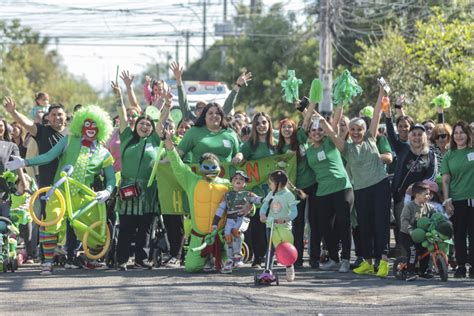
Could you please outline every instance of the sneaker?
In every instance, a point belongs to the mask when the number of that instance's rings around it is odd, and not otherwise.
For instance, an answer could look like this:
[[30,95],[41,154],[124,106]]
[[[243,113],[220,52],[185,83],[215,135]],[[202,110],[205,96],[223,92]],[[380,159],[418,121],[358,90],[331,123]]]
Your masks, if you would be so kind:
[[458,267],[454,275],[454,278],[465,278],[466,276],[466,267],[464,266],[458,266]]
[[406,279],[404,280],[409,281],[413,281],[417,280],[418,276],[415,272],[407,272],[406,275]]
[[214,258],[212,256],[210,259],[209,257],[205,264],[203,268],[204,271],[207,272],[213,271],[215,268]]
[[342,259],[341,262],[339,270],[340,273],[346,273],[350,271],[350,263],[348,259]]
[[41,265],[41,270],[40,275],[51,275],[52,273],[52,263],[50,262],[46,262]]
[[123,263],[119,265],[118,264],[117,270],[120,271],[127,271],[127,263]]
[[233,267],[236,268],[242,267],[244,264],[244,262],[243,262],[241,257],[239,256],[237,256],[233,258]]
[[173,257],[171,258],[166,262],[165,266],[171,268],[179,268],[181,264],[179,259],[175,258],[177,257]]
[[374,274],[374,270],[373,265],[364,260],[360,265],[358,268],[352,270],[354,273],[359,274]]
[[85,260],[83,267],[88,270],[102,270],[107,268],[106,265],[95,260],[89,261],[90,260]]
[[389,263],[385,260],[379,260],[378,270],[376,275],[379,277],[385,278],[388,276],[389,270]]
[[334,270],[338,270],[340,264],[335,262],[334,260],[330,259],[328,261],[323,263],[320,265],[320,269],[324,271]]
[[141,261],[136,261],[134,265],[135,268],[144,269],[148,270],[152,269],[152,266],[144,261],[143,260]]
[[292,265],[286,267],[286,279],[289,283],[290,282],[294,281],[295,277],[295,273],[294,266]]
[[77,257],[73,258],[68,258],[64,266],[66,270],[67,269],[79,269],[83,267],[78,263]]
[[221,273],[228,274],[232,273],[233,261],[232,259],[228,259],[225,263],[223,269],[222,267]]
[[25,264],[34,264],[34,261],[32,257],[28,257],[24,263]]
[[364,258],[362,257],[357,257],[355,261],[350,266],[350,267],[352,270],[358,268],[364,260]]

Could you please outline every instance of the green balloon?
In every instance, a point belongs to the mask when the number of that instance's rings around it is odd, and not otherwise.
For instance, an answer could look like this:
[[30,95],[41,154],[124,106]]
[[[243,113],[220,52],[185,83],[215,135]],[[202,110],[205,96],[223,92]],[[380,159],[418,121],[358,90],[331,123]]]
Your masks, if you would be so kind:
[[423,229],[419,228],[415,228],[410,234],[410,235],[412,239],[415,243],[421,243],[425,241],[426,239],[426,233]]
[[177,124],[181,121],[182,117],[182,113],[180,109],[172,109],[170,113],[170,117],[173,121],[173,122]]
[[323,95],[323,87],[322,83],[320,79],[314,79],[312,82],[310,90],[310,96],[309,98],[311,102],[315,103],[319,103],[322,101]]
[[417,228],[419,228],[425,231],[427,231],[429,227],[430,223],[431,222],[429,218],[422,216],[417,222]]
[[145,115],[149,116],[153,121],[158,121],[161,115],[161,113],[159,109],[157,107],[153,106],[147,106],[145,110]]
[[421,245],[426,248],[426,246],[427,248],[429,244],[427,240],[426,240],[422,242]]

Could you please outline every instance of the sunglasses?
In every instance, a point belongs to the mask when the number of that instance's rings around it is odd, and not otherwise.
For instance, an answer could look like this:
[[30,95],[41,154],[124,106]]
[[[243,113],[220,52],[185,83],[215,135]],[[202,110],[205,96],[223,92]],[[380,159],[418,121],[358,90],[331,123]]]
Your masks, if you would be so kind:
[[446,137],[449,135],[446,134],[440,134],[436,136],[435,139],[439,139],[437,140],[442,139],[448,138]]

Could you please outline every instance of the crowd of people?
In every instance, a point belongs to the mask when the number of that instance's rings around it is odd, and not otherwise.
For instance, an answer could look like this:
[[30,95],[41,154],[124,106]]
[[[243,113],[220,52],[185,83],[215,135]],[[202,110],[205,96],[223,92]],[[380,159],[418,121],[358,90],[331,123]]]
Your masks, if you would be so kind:
[[[0,173],[13,168],[25,175],[19,177],[16,194],[27,200],[37,187],[51,186],[59,179],[59,172],[66,165],[75,166],[71,177],[95,189],[98,201],[116,200],[113,207],[119,218],[120,226],[116,250],[117,269],[127,271],[132,256],[137,268],[151,269],[146,245],[153,220],[161,212],[156,183],[147,186],[154,161],[168,162],[187,195],[187,209],[193,225],[190,247],[201,244],[207,231],[201,227],[203,221],[214,230],[223,229],[227,258],[221,271],[229,273],[241,264],[241,242],[239,229],[243,217],[249,218],[250,224],[246,239],[253,253],[252,268],[260,269],[265,261],[270,217],[281,228],[291,232],[298,255],[294,266],[286,266],[288,282],[295,278],[295,270],[304,267],[305,235],[309,241],[309,266],[314,269],[333,270],[386,277],[389,273],[390,231],[393,225],[397,248],[415,258],[410,234],[428,204],[436,204],[435,211],[441,213],[453,223],[454,252],[457,266],[454,276],[474,278],[474,169],[473,126],[462,120],[446,123],[443,109],[438,106],[438,122],[428,119],[420,124],[404,113],[403,98],[398,99],[393,108],[381,106],[386,93],[382,85],[371,115],[349,118],[344,115],[344,107],[336,104],[333,116],[319,114],[313,101],[306,108],[296,101],[295,114],[276,123],[268,112],[258,112],[249,117],[246,112],[233,110],[240,91],[253,79],[251,73],[245,72],[238,77],[223,106],[202,100],[190,109],[182,79],[183,68],[174,62],[170,68],[176,79],[179,104],[173,104],[171,93],[164,81],[147,78],[144,86],[145,104],[161,111],[160,119],[153,118],[140,106],[133,89],[134,76],[124,70],[120,77],[125,86],[129,107],[125,106],[118,81],[112,83],[118,116],[114,120],[98,106],[76,106],[69,119],[63,104],[49,102],[48,93],[38,92],[30,115],[23,114],[11,97],[4,97],[4,107],[14,121],[0,120]],[[53,256],[58,246],[66,249],[67,257],[66,268],[77,268],[81,265],[77,259],[77,234],[66,218],[53,227],[39,228],[30,222],[21,234],[27,250],[26,264],[41,260],[41,274],[51,274]],[[268,174],[269,186],[257,186],[250,192],[244,188],[250,177],[243,170],[230,175],[230,182],[219,177],[219,164],[230,163],[238,167],[245,162],[287,153],[297,155],[296,181],[291,182],[283,169]],[[183,254],[185,216],[164,214],[163,219],[170,247],[167,267],[186,266],[187,271],[199,271],[220,267],[220,255]],[[206,219],[197,216],[195,209],[206,203],[212,206]],[[173,107],[181,108],[182,118],[179,122],[172,121],[170,113]],[[57,208],[49,202],[41,216],[53,216]],[[98,268],[104,266],[100,261],[86,261],[85,268]],[[432,275],[427,265],[422,265],[419,276],[428,278]],[[80,192],[73,192],[73,204],[82,204]],[[208,201],[204,193],[195,193],[203,187],[213,192]],[[8,216],[9,205],[2,203],[2,216]],[[197,176],[186,164],[199,164]]]

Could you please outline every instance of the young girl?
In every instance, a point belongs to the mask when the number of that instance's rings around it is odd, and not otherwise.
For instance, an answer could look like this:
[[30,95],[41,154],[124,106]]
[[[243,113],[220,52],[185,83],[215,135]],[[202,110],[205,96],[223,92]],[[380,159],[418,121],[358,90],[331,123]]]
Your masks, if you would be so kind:
[[[262,206],[260,210],[260,220],[262,223],[266,223],[267,238],[270,238],[271,226],[272,221],[274,221],[274,232],[277,230],[285,230],[288,231],[280,235],[289,235],[293,239],[292,232],[291,234],[292,226],[291,221],[297,217],[297,202],[295,197],[287,187],[288,181],[288,177],[284,171],[280,170],[276,170],[269,175],[269,185],[271,190],[265,198]],[[294,266],[292,265],[286,267],[286,278],[289,282],[293,281],[295,277]],[[273,262],[274,249],[272,246],[271,256],[272,258],[269,262]]]

